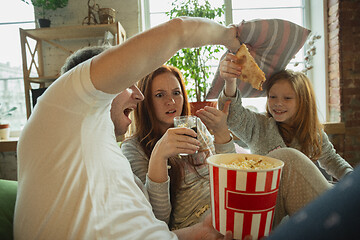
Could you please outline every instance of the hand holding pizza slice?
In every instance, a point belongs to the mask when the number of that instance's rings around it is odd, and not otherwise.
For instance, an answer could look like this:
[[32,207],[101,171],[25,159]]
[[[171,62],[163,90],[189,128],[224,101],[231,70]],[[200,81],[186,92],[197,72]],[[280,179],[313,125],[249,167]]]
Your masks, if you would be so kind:
[[251,84],[253,88],[260,90],[263,90],[262,87],[263,84],[266,80],[264,72],[260,69],[254,59],[249,52],[248,49],[245,44],[242,44],[238,51],[236,55],[239,60],[238,61],[242,68],[242,74],[240,75],[240,79],[245,82],[247,82]]

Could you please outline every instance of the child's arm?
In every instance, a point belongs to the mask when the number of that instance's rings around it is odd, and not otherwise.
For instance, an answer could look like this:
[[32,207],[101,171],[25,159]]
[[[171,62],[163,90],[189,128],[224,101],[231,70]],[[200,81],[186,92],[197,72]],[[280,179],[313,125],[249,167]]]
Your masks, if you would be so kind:
[[322,168],[329,174],[339,180],[340,179],[349,173],[353,171],[353,169],[351,165],[336,152],[336,151],[325,132],[323,132],[322,135],[323,136],[322,153],[318,160],[319,163]]
[[237,88],[236,84],[236,80],[241,74],[241,67],[236,56],[232,53],[228,53],[225,57],[220,63],[220,67],[219,68],[220,72],[220,76],[225,80],[225,86],[224,90],[225,96],[230,97],[234,97],[236,93],[236,88]]

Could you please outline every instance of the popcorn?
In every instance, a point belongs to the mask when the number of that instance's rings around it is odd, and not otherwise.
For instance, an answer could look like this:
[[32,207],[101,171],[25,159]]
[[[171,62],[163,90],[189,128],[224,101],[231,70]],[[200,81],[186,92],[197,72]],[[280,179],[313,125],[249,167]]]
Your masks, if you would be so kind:
[[251,169],[251,170],[270,169],[275,168],[278,166],[277,165],[266,160],[261,158],[257,159],[249,159],[246,157],[243,159],[237,159],[232,162],[227,164],[223,163],[219,164],[222,166],[224,166],[228,168],[237,169],[242,169],[247,170]]

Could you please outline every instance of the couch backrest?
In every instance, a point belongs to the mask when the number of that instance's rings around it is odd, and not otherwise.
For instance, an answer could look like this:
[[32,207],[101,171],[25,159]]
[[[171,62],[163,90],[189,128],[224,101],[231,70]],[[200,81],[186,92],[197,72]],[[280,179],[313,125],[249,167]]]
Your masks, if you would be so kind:
[[13,239],[13,223],[15,206],[17,190],[17,181],[5,180],[0,179],[0,239],[4,240],[8,240]]

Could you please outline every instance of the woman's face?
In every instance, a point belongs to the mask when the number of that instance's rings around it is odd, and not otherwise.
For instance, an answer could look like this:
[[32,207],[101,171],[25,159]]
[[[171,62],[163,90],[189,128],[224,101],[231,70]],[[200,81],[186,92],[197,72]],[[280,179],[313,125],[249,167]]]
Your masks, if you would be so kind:
[[286,123],[291,125],[293,118],[297,111],[297,107],[296,94],[292,86],[287,80],[281,79],[276,82],[270,89],[268,99],[268,105],[269,111],[276,121]]
[[167,129],[173,126],[173,120],[175,116],[180,116],[183,108],[184,100],[183,95],[180,84],[176,77],[171,73],[162,73],[153,79],[151,92],[152,94],[152,102],[155,112],[155,116],[158,121],[160,128],[164,134]]

